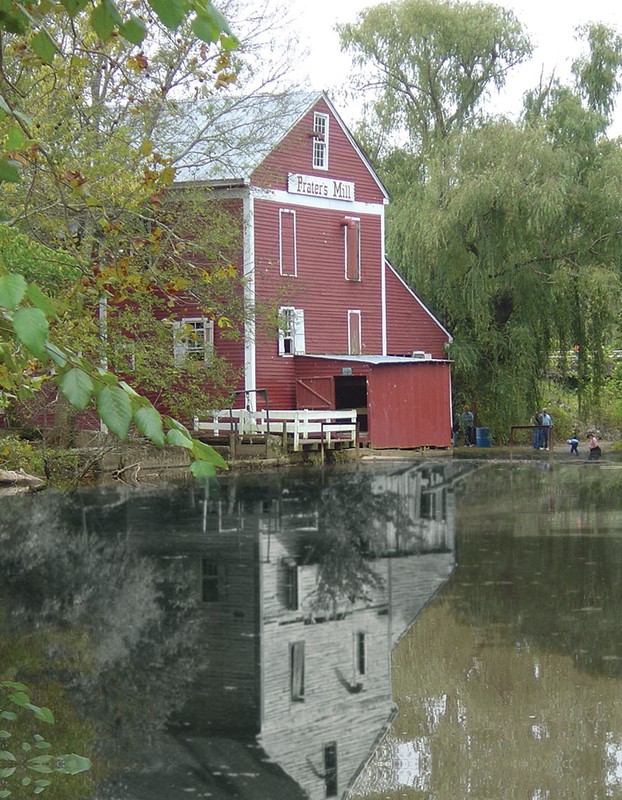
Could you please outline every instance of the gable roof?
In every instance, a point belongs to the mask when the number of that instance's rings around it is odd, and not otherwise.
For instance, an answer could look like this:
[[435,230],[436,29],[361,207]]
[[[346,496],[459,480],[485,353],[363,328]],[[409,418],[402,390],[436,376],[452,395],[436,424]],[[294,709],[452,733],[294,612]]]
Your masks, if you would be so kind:
[[176,168],[176,183],[204,182],[209,184],[248,185],[252,174],[278,144],[319,100],[324,101],[387,199],[388,192],[362,150],[324,92],[291,92],[282,94],[257,94],[249,96],[221,96],[200,101],[186,101],[168,104],[161,117],[154,137],[159,148],[169,157]]
[[387,200],[389,199],[389,192],[377,173],[370,163],[368,158],[343,121],[327,95],[322,92],[322,97],[328,106],[331,112],[349,140],[351,145],[356,151],[360,158],[364,163],[374,180]]
[[252,173],[293,126],[320,97],[320,93],[299,93],[277,95],[260,94],[244,97],[222,96],[201,102],[185,102],[177,104],[169,111],[159,127],[157,138],[159,147],[172,156],[177,171],[176,182],[226,182],[247,183]]

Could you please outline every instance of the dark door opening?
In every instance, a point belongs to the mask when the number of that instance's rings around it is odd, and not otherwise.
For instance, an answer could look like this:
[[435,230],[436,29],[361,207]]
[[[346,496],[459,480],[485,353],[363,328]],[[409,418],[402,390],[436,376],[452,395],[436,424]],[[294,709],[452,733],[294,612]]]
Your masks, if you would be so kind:
[[367,385],[367,381],[365,376],[335,376],[334,380],[335,384],[335,409],[357,409],[360,432],[368,432]]

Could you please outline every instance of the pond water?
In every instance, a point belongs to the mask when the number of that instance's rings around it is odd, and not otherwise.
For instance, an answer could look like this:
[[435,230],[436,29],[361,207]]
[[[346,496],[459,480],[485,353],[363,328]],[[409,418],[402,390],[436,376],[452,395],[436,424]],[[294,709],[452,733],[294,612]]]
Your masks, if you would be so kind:
[[[67,496],[53,493],[0,499],[0,679],[19,680],[31,687],[33,702],[53,708],[57,721],[50,731],[18,718],[3,723],[11,742],[31,741],[35,730],[46,735],[56,753],[79,753],[92,759],[93,769],[75,776],[54,775],[44,797],[123,800],[173,800],[190,797],[245,800],[455,798],[609,798],[622,796],[622,469],[607,464],[507,464],[445,460],[228,476],[210,484],[99,488]],[[31,788],[15,783],[18,773],[0,780],[17,797],[32,796]]]

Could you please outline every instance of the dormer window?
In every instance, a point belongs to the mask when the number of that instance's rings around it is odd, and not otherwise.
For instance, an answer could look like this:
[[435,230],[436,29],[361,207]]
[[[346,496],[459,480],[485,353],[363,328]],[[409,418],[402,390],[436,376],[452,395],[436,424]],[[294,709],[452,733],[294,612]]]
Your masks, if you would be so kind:
[[329,127],[329,115],[324,113],[314,112],[313,139],[313,168],[328,170],[328,149]]

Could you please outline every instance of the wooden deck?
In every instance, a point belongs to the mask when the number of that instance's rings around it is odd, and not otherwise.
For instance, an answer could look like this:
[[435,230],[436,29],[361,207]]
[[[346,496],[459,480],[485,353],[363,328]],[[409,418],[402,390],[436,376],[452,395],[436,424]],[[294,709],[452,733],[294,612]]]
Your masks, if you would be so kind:
[[194,429],[197,433],[216,438],[234,436],[240,440],[244,439],[255,440],[260,437],[267,439],[271,436],[281,437],[284,446],[297,452],[310,445],[330,449],[338,447],[357,447],[357,413],[356,409],[319,411],[313,410],[274,410],[248,411],[244,409],[228,409],[212,412],[204,417],[194,417]]

